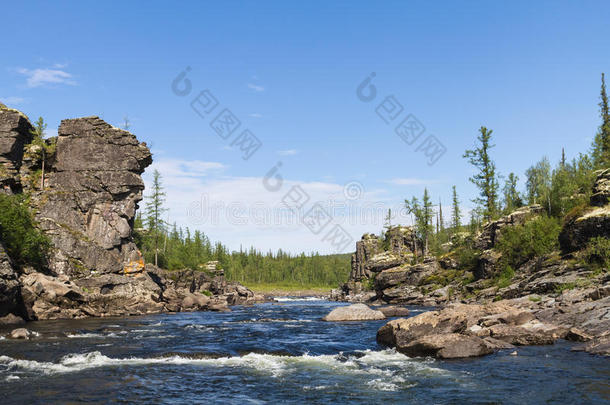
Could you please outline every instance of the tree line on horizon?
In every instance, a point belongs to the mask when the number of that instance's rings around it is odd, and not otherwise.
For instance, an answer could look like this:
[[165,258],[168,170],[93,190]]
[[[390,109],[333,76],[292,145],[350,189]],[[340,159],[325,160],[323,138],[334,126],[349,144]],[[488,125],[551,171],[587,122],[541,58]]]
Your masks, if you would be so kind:
[[150,193],[146,198],[144,210],[138,213],[134,222],[134,238],[146,261],[159,267],[171,270],[185,269],[204,270],[206,262],[218,260],[218,266],[223,269],[227,279],[247,284],[261,284],[303,287],[334,287],[346,280],[350,270],[350,254],[321,255],[315,252],[309,253],[291,254],[280,249],[275,252],[269,251],[264,253],[252,247],[246,250],[240,247],[240,251],[231,251],[220,242],[212,242],[205,233],[198,230],[192,231],[187,227],[183,229],[175,224],[171,225],[162,219],[163,215],[167,210],[164,206],[165,196],[160,173],[155,169]]

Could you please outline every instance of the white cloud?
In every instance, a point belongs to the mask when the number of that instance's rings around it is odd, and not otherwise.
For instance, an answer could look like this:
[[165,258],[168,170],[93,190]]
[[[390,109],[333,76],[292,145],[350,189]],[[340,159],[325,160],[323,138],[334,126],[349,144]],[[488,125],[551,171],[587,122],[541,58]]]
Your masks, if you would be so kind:
[[264,91],[266,89],[262,86],[250,83],[249,84],[248,82],[247,87],[255,91],[260,92]]
[[57,84],[76,85],[76,82],[72,78],[71,74],[58,68],[31,69],[19,68],[17,72],[27,77],[26,83],[28,87],[33,88],[49,84]]
[[[352,238],[344,251],[352,251],[363,233],[380,231],[388,208],[392,208],[396,216],[395,223],[406,223],[410,220],[399,206],[391,206],[384,199],[385,193],[380,190],[363,191],[358,199],[347,199],[343,184],[312,181],[303,182],[284,178],[279,191],[270,191],[264,185],[263,177],[238,177],[226,175],[222,170],[226,167],[220,163],[166,159],[161,158],[153,164],[144,175],[148,195],[153,169],[159,170],[166,193],[166,206],[169,210],[167,220],[180,226],[203,231],[214,241],[220,241],[235,250],[242,246],[247,248],[253,246],[264,251],[282,249],[295,253],[303,251],[318,251],[322,253],[336,252],[331,243],[323,239],[335,225],[340,225]],[[320,203],[333,220],[316,235],[301,221],[303,217],[316,203]],[[281,203],[286,194],[298,185],[309,196],[300,213],[294,213]]]
[[24,98],[12,96],[8,96],[10,97],[0,97],[0,102],[2,102],[5,104],[9,107],[12,105],[17,105],[22,104],[25,100]]
[[298,154],[298,150],[294,149],[289,149],[287,150],[283,150],[277,151],[277,154],[281,156],[290,156]]
[[407,186],[416,185],[424,185],[434,183],[437,181],[435,180],[424,179],[414,178],[395,178],[390,180],[386,180],[385,183],[389,183],[390,184]]
[[249,117],[256,118],[262,118],[263,116],[262,114],[258,113],[253,113],[249,114]]

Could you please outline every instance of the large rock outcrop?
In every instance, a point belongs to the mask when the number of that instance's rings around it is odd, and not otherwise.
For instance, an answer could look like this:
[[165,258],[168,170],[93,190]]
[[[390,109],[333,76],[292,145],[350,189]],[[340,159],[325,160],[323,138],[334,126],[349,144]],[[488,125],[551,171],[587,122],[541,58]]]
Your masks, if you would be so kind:
[[145,186],[140,175],[152,161],[151,153],[145,144],[141,143],[129,132],[113,127],[97,117],[63,120],[58,131],[54,161],[48,168],[45,190],[37,194],[34,204],[37,212],[36,218],[52,241],[55,248],[49,264],[53,272],[77,278],[92,274],[123,273],[135,267],[143,268],[142,258],[132,239],[133,219]]
[[511,213],[498,219],[485,224],[475,243],[475,247],[481,250],[485,250],[493,248],[501,237],[504,228],[518,225],[522,225],[527,221],[543,212],[543,207],[538,204],[522,207]]
[[40,227],[50,240],[51,244],[47,265],[39,269],[14,266],[0,242],[0,323],[14,322],[16,314],[30,320],[45,319],[78,318],[93,316],[120,316],[168,311],[203,310],[228,310],[228,305],[253,303],[264,299],[241,285],[227,281],[221,271],[216,270],[216,262],[207,263],[204,271],[183,270],[165,271],[146,264],[132,237],[134,217],[144,189],[141,173],[153,161],[149,149],[132,134],[112,126],[97,117],[91,117],[63,120],[59,128],[58,137],[45,141],[53,146],[46,155],[44,181],[40,181],[42,165],[40,147],[32,144],[31,125],[24,114],[0,105],[0,183],[4,191],[9,193],[28,192],[30,206]]
[[393,347],[410,356],[433,356],[441,358],[455,358],[480,356],[489,354],[498,349],[507,348],[517,345],[531,345],[552,344],[555,340],[566,336],[569,329],[539,322],[531,311],[522,309],[503,303],[495,303],[486,305],[475,305],[453,304],[440,311],[430,311],[411,318],[394,320],[381,327],[377,334],[377,341],[381,344]]
[[24,146],[32,141],[32,132],[33,128],[27,117],[22,113],[16,110],[8,108],[4,105],[0,103],[0,191],[12,193],[16,193],[21,191],[21,187],[19,173],[24,152]]
[[417,240],[413,227],[403,226],[396,226],[388,230],[383,241],[377,235],[365,234],[356,244],[356,250],[351,259],[351,270],[348,282],[331,292],[331,298],[337,300],[345,300],[353,302],[364,302],[376,298],[378,294],[370,290],[375,286],[375,279],[387,271],[411,264],[418,258],[422,258],[426,252],[422,244]]

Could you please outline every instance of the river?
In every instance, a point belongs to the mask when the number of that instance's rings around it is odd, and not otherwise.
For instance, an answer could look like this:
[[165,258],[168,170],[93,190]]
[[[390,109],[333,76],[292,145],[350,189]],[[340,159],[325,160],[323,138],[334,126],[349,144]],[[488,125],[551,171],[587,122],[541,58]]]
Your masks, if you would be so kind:
[[[572,344],[562,341],[552,346],[520,347],[514,356],[511,349],[482,358],[447,361],[409,358],[393,350],[378,346],[375,340],[376,330],[387,321],[327,323],[319,319],[340,304],[317,299],[280,299],[276,302],[246,307],[233,307],[232,313],[196,312],[133,317],[33,322],[26,326],[40,335],[29,341],[0,339],[0,403],[129,403],[136,402],[158,404],[194,403],[255,404],[273,403],[352,403],[477,404],[570,403],[610,403],[610,363],[607,359],[569,350]],[[412,315],[427,309],[412,307]]]

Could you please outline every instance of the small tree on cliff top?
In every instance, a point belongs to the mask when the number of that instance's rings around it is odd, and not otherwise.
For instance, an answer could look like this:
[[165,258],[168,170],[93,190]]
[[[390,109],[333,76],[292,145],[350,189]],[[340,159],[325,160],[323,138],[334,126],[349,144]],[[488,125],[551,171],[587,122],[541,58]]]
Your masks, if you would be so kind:
[[154,247],[155,266],[158,266],[158,250],[159,238],[164,230],[164,222],[162,219],[162,215],[167,209],[163,207],[165,200],[165,193],[162,186],[160,173],[155,169],[153,173],[153,180],[151,194],[147,196],[146,211],[148,230],[153,239]]
[[490,149],[494,147],[491,143],[491,135],[493,131],[482,126],[479,130],[480,134],[477,138],[480,144],[471,150],[466,150],[463,156],[476,168],[478,172],[468,179],[479,188],[480,193],[480,197],[472,200],[481,207],[481,211],[484,217],[487,221],[491,221],[496,214],[497,210],[498,183],[495,164],[492,160],[489,153]]
[[601,78],[600,103],[599,104],[602,122],[593,142],[592,149],[592,155],[596,168],[605,168],[610,167],[610,109],[606,89],[604,72],[602,73]]
[[55,145],[54,143],[48,145],[44,138],[46,133],[47,125],[42,117],[39,117],[35,123],[34,128],[31,132],[33,137],[32,144],[37,146],[40,148],[39,152],[39,156],[41,160],[41,178],[40,187],[42,191],[44,189],[45,181],[45,168],[47,156],[54,153]]

